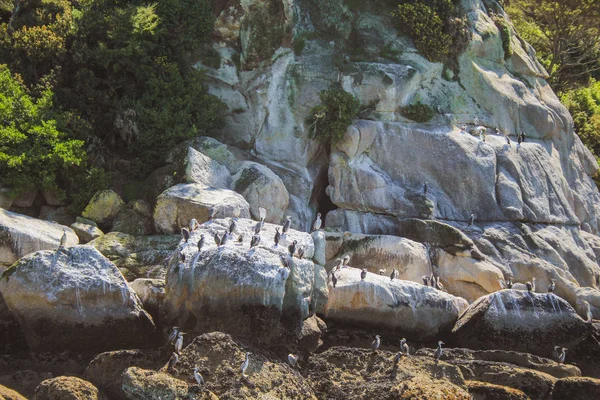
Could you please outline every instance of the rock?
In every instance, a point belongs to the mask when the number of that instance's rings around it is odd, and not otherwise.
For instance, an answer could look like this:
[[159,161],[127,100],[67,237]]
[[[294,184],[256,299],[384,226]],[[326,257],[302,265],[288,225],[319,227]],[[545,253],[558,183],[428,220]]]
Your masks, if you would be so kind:
[[128,205],[132,210],[141,215],[148,218],[152,218],[153,211],[152,208],[146,201],[137,199],[128,203]]
[[354,211],[338,208],[327,213],[325,223],[328,228],[338,229],[344,231],[359,233],[366,233],[376,235],[395,235],[398,229],[398,219],[394,216],[364,212]]
[[529,398],[526,394],[519,390],[503,386],[496,385],[491,383],[475,381],[470,381],[466,380],[466,385],[470,395],[472,395],[474,400],[528,400]]
[[560,379],[555,383],[551,399],[557,399],[584,400],[596,398],[600,398],[600,380],[586,377],[572,377]]
[[[223,234],[229,225],[228,220],[214,220],[201,226],[193,232],[187,243],[181,242],[181,253],[185,255],[185,262],[180,262],[178,254],[172,256],[166,279],[166,295],[160,317],[169,325],[186,326],[197,332],[218,330],[239,335],[248,336],[272,345],[274,340],[301,326],[302,321],[314,313],[326,301],[327,291],[324,280],[321,276],[322,267],[314,265],[310,260],[314,252],[311,236],[307,233],[290,230],[277,248],[272,243],[276,225],[265,223],[261,232],[262,240],[259,246],[250,251],[249,242],[256,222],[240,218],[237,222],[237,232],[227,245],[216,248],[213,239],[216,232]],[[293,240],[305,248],[305,258],[289,261],[291,270],[283,267],[282,258],[287,259],[287,245]],[[202,233],[206,236],[202,252],[198,253],[197,243]],[[239,234],[243,235],[244,243],[240,245],[235,242]],[[282,338],[278,343],[284,343]]]
[[71,224],[71,228],[77,235],[80,241],[80,243],[85,244],[105,234],[96,226],[84,224],[79,222],[74,222],[76,223]]
[[89,219],[79,216],[76,217],[76,222],[87,225],[91,225],[97,227],[98,227],[97,223]]
[[336,275],[338,280],[336,288],[329,286],[329,300],[324,311],[324,317],[344,324],[376,327],[403,333],[407,338],[418,337],[423,341],[431,340],[437,336],[449,332],[461,313],[467,308],[468,304],[464,299],[453,296],[433,288],[412,282],[397,280],[391,281],[389,277],[376,274],[369,273],[363,282],[360,278],[361,270],[349,267],[341,269]]
[[218,218],[232,217],[249,218],[249,206],[242,196],[230,190],[212,188],[208,188],[198,184],[179,184],[166,190],[158,197],[153,217],[156,228],[161,232],[167,234],[179,233],[181,228],[188,225],[190,220],[194,218],[200,223],[209,221],[211,210],[218,212]]
[[171,163],[159,168],[151,173],[146,177],[141,185],[141,191],[134,197],[139,197],[151,205],[154,205],[158,196],[164,191],[173,186],[181,183],[185,175],[184,166],[180,163]]
[[2,187],[0,187],[0,208],[7,209],[9,209],[12,205],[14,198],[14,197],[10,188]]
[[64,206],[68,204],[67,200],[65,195],[55,190],[49,189],[42,190],[42,194],[47,204],[51,206]]
[[106,399],[100,393],[97,388],[88,382],[76,377],[70,377],[63,376],[42,381],[36,389],[32,400],[101,400]]
[[120,350],[99,354],[91,361],[85,370],[83,377],[87,380],[92,383],[104,393],[112,400],[123,400],[127,399],[125,393],[122,389],[122,376],[124,371],[131,367],[137,367],[147,369],[158,370],[167,363],[171,353],[152,350]]
[[18,320],[30,349],[34,351],[53,351],[68,350],[92,352],[134,346],[148,346],[152,344],[154,325],[151,319],[142,309],[139,299],[129,288],[122,275],[114,265],[91,246],[76,246],[54,251],[47,250],[36,252],[21,259],[5,272],[0,280],[0,292],[10,310]]
[[313,259],[316,264],[320,265],[325,265],[327,258],[326,259],[327,245],[327,241],[325,233],[322,231],[317,231],[310,233],[313,240],[315,251]]
[[[180,360],[173,376],[182,380],[188,380],[193,373],[193,369],[196,365],[205,381],[205,388],[221,398],[240,399],[246,398],[299,399],[306,399],[317,400],[309,383],[298,372],[293,370],[282,358],[275,358],[269,353],[264,353],[258,348],[249,349],[238,342],[229,335],[219,332],[213,332],[196,337],[182,350]],[[243,363],[246,351],[251,351],[249,366],[246,372],[247,378],[244,384],[238,384],[240,377],[239,367]]]
[[120,211],[115,218],[112,227],[112,231],[125,233],[136,236],[144,236],[152,234],[154,231],[153,221],[151,217],[144,216],[143,214],[137,212],[134,207],[137,203],[135,204],[129,204]]
[[158,317],[160,308],[162,305],[165,295],[165,281],[161,279],[138,278],[131,283],[130,285],[140,299],[145,310],[152,315],[155,320]]
[[569,349],[567,353],[567,360],[575,362],[581,370],[583,376],[586,376],[600,379],[600,366],[597,361],[600,356],[600,322],[597,321],[592,324],[591,330],[578,345]]
[[281,178],[275,174],[272,170],[265,166],[254,162],[243,162],[233,177],[233,189],[244,197],[250,205],[250,213],[255,220],[259,220],[259,207],[267,208],[266,222],[277,223],[282,223],[284,218],[284,214],[289,204],[289,194]]
[[68,227],[14,213],[6,210],[0,209],[0,265],[5,265],[10,266],[19,259],[28,254],[41,250],[58,248],[64,230],[67,230],[67,246],[72,246],[78,244],[78,239],[75,233]]
[[12,206],[23,208],[27,208],[32,207],[34,203],[39,192],[40,191],[36,188],[30,190],[19,193],[12,201]]
[[[16,371],[8,375],[4,375],[0,376],[0,386],[4,386],[12,389],[29,398],[33,397],[36,387],[43,381],[52,378],[52,373],[41,373],[31,370],[26,370],[22,371]],[[2,394],[0,390],[0,399],[2,398]]]
[[567,302],[553,294],[540,294],[517,290],[503,290],[483,297],[474,302],[461,316],[456,323],[453,332],[456,342],[461,346],[477,349],[500,349],[526,352],[551,357],[554,344],[570,348],[582,340],[584,336],[589,330],[588,325],[581,319]]
[[332,347],[324,352],[312,355],[307,363],[308,380],[314,389],[317,397],[330,399],[355,398],[375,399],[381,397],[384,392],[388,398],[401,399],[471,399],[462,374],[459,369],[444,362],[436,364],[432,358],[414,357],[402,357],[398,363],[394,362],[395,353],[381,350],[375,353],[366,349]]
[[349,265],[355,268],[364,269],[378,275],[380,269],[384,269],[387,278],[395,268],[399,272],[397,279],[422,283],[421,277],[431,273],[431,264],[426,247],[421,244],[408,239],[393,236],[356,234],[346,233],[343,237],[343,243],[337,253],[333,256],[328,265],[334,268],[336,259],[345,256],[350,256]]
[[298,347],[303,350],[312,353],[323,344],[321,337],[326,333],[327,327],[324,321],[314,315],[308,318],[303,322],[300,334],[298,338]]
[[229,189],[231,185],[231,175],[228,169],[214,160],[191,147],[188,147],[187,152],[187,157],[185,161],[186,165],[186,182],[199,184],[208,187],[223,189]]
[[111,190],[105,190],[96,192],[82,213],[83,217],[93,220],[101,226],[110,226],[113,220],[125,205],[124,201],[120,198],[118,194]]
[[191,395],[189,386],[186,382],[174,378],[167,373],[150,370],[146,370],[136,367],[130,367],[123,373],[122,384],[122,389],[125,394],[127,399],[136,400],[165,400],[188,399],[196,398]]
[[103,255],[111,260],[120,270],[127,280],[131,282],[138,278],[164,279],[168,260],[181,239],[181,235],[155,235],[136,237],[127,234],[116,232],[111,232],[89,243],[99,250]]
[[21,395],[17,392],[4,386],[0,385],[0,397],[4,400],[27,400],[26,398]]
[[46,205],[42,205],[40,209],[39,218],[48,221],[52,221],[62,225],[68,226],[73,223],[76,217],[70,210],[69,207],[64,206],[60,207],[50,206]]
[[443,249],[452,254],[470,250],[474,247],[473,241],[458,229],[450,225],[434,220],[404,219],[398,222],[398,235],[421,243],[429,243],[431,246]]

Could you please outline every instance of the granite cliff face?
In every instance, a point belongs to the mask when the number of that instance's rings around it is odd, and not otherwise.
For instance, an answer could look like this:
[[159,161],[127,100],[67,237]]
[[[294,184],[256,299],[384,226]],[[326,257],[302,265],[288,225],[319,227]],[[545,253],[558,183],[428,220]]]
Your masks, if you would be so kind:
[[[238,160],[251,160],[267,166],[282,180],[290,196],[287,212],[302,227],[308,229],[317,211],[326,214],[326,226],[356,233],[399,235],[399,221],[408,218],[433,218],[458,228],[471,238],[483,257],[472,259],[471,255],[438,253],[433,265],[443,279],[466,269],[472,277],[452,286],[453,294],[472,300],[491,291],[489,283],[479,288],[477,275],[501,275],[523,283],[536,275],[541,288],[555,278],[563,294],[584,318],[590,306],[595,317],[600,317],[600,292],[581,287],[597,288],[600,271],[597,261],[600,206],[600,195],[591,177],[599,167],[574,132],[572,118],[544,79],[547,74],[535,58],[533,49],[520,38],[509,22],[511,55],[504,53],[501,33],[492,18],[494,14],[510,20],[496,1],[462,0],[461,6],[473,36],[452,69],[422,57],[408,38],[398,35],[388,12],[377,8],[378,2],[370,2],[356,11],[340,1],[329,2],[278,0],[234,1],[220,3],[213,46],[222,58],[218,69],[197,65],[207,70],[209,88],[227,104],[229,110],[221,139]],[[336,82],[359,99],[363,109],[340,143],[328,151],[308,137],[305,120],[311,108],[319,103],[319,93]],[[427,123],[417,123],[402,116],[401,108],[418,102],[430,106],[436,113]],[[525,133],[525,142],[517,146],[517,133]],[[471,213],[476,215],[475,226],[466,226]],[[429,186],[426,194],[422,193],[425,181]]]

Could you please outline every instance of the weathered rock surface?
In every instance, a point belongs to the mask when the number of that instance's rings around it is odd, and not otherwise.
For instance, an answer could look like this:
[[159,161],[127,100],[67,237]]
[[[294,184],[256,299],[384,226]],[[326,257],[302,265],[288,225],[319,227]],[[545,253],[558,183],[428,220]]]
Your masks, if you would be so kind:
[[464,299],[453,296],[439,290],[413,282],[397,280],[391,281],[390,277],[369,273],[363,282],[360,278],[361,270],[353,268],[342,268],[336,275],[338,280],[335,289],[330,283],[329,290],[329,299],[324,311],[325,318],[347,324],[362,326],[371,326],[394,331],[404,335],[408,338],[413,337],[425,341],[432,339],[441,334],[449,332],[461,313],[467,308],[468,304]]
[[155,320],[159,314],[159,310],[164,300],[165,294],[165,281],[161,279],[138,278],[131,283],[130,285],[134,292],[137,294],[141,301],[144,309],[152,315]]
[[23,215],[0,209],[0,265],[5,265],[9,266],[26,255],[40,250],[53,249],[57,249],[65,229],[67,233],[67,246],[72,246],[78,244],[78,238],[74,231],[68,227],[54,223],[33,218]]
[[154,235],[137,237],[123,233],[111,232],[89,243],[91,244],[117,266],[127,280],[131,282],[138,278],[143,278],[164,279],[168,261],[172,255],[173,250],[177,247],[181,239],[181,235]]
[[178,233],[181,228],[188,225],[190,220],[194,218],[200,223],[208,221],[212,211],[217,212],[219,218],[231,217],[250,218],[248,202],[240,195],[231,190],[211,188],[198,184],[179,184],[164,191],[157,199],[153,217],[156,228],[162,233],[169,234]]
[[283,182],[272,170],[265,166],[254,162],[243,162],[233,177],[233,189],[244,197],[248,202],[250,206],[250,212],[253,219],[259,220],[259,207],[267,208],[266,222],[275,223],[282,223],[284,215],[289,203],[289,194]]
[[230,189],[232,179],[230,172],[227,168],[211,158],[196,150],[192,147],[188,147],[186,161],[186,181],[189,183],[196,183],[204,186],[225,189]]
[[487,382],[471,381],[467,380],[466,385],[469,392],[473,397],[474,400],[528,400],[529,398],[526,394],[519,390],[518,390],[504,386],[495,385]]
[[70,226],[77,235],[79,239],[81,244],[85,244],[105,234],[96,226],[92,225],[84,224],[80,222],[75,222]]
[[90,246],[77,246],[55,251],[40,251],[23,258],[4,273],[0,281],[0,292],[8,308],[18,320],[30,349],[45,351],[71,350],[86,351],[106,350],[125,347],[150,345],[155,326],[143,309],[136,294],[129,289],[127,283],[115,265]]
[[[265,343],[288,332],[284,325],[290,323],[293,331],[308,317],[327,302],[327,291],[323,268],[310,261],[314,251],[311,236],[307,233],[290,230],[277,248],[272,241],[276,226],[265,223],[261,233],[262,240],[258,247],[249,250],[251,233],[256,221],[238,219],[236,232],[226,245],[217,248],[213,240],[215,233],[223,235],[229,225],[228,220],[214,220],[201,226],[193,232],[187,243],[182,242],[180,252],[186,256],[183,263],[177,254],[173,255],[166,278],[166,295],[160,317],[167,323],[202,332],[215,330],[252,336]],[[287,245],[293,240],[305,248],[305,259],[288,258]],[[203,233],[206,238],[202,252],[198,252],[197,243]],[[290,268],[283,267],[282,258],[288,260]],[[244,240],[242,244],[237,243],[238,235],[243,235]]]
[[[205,387],[220,398],[228,399],[246,398],[275,399],[307,399],[316,400],[313,390],[300,373],[292,368],[281,358],[277,358],[270,354],[264,354],[261,350],[247,347],[234,340],[231,336],[220,332],[215,332],[202,335],[195,338],[182,350],[180,360],[173,375],[179,379],[187,381],[193,374],[193,369],[196,365],[205,381]],[[246,372],[247,378],[243,380],[239,369],[244,360],[246,350],[252,352],[248,368]]]
[[36,389],[32,400],[103,400],[105,399],[94,385],[77,377],[70,377],[62,376],[43,381]]
[[456,342],[461,346],[476,349],[498,349],[520,351],[551,357],[553,346],[558,345],[569,348],[579,343],[590,329],[590,325],[580,318],[572,307],[564,300],[553,294],[540,294],[517,290],[503,290],[481,298],[474,302],[458,320],[453,330]]
[[38,218],[43,220],[56,222],[61,225],[69,226],[75,221],[76,217],[69,207],[65,206],[55,207],[54,206],[42,205],[39,213]]
[[[127,399],[136,400],[163,400],[192,399],[197,398],[190,391],[188,384],[182,380],[176,379],[168,374],[151,370],[146,370],[136,367],[130,367],[123,373],[122,384],[122,389],[125,394]],[[198,397],[203,399],[206,397]]]
[[129,204],[125,205],[116,216],[113,222],[111,230],[116,232],[120,232],[136,236],[144,236],[154,233],[154,226],[152,216],[144,215],[147,211],[146,208],[138,203]]
[[121,350],[98,354],[85,369],[84,378],[92,383],[112,400],[124,400],[127,398],[125,393],[122,389],[122,374],[130,367],[137,367],[145,369],[157,370],[164,366],[170,357],[170,353],[153,350]]
[[[10,374],[0,376],[0,385],[10,388],[29,398],[34,395],[35,390],[42,381],[49,379],[53,377],[52,373],[41,373],[31,370],[25,370],[23,371],[16,371]],[[0,391],[0,399],[2,395]]]
[[90,219],[102,226],[110,226],[113,220],[125,205],[125,203],[118,194],[111,190],[105,190],[96,192],[82,213],[83,217]]
[[560,379],[555,383],[553,392],[552,393],[552,399],[556,400],[560,399],[579,400],[584,400],[598,398],[600,397],[600,379],[581,377],[569,378]]
[[17,392],[4,386],[0,385],[0,397],[4,400],[27,400],[27,399]]

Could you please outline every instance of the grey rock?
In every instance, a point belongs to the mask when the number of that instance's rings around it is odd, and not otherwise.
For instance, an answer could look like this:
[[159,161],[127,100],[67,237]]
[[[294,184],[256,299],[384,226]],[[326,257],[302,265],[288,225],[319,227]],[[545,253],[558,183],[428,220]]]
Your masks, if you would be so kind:
[[96,192],[82,213],[83,217],[93,220],[101,226],[110,226],[113,220],[125,205],[125,203],[118,194],[111,190],[104,190]]
[[96,226],[84,224],[79,222],[74,222],[76,223],[71,224],[71,229],[76,233],[79,238],[81,244],[87,243],[105,234]]
[[185,161],[186,169],[186,181],[189,183],[193,183],[200,184],[205,186],[223,189],[229,189],[231,185],[231,175],[228,169],[214,160],[191,147],[188,147],[187,152],[187,157]]
[[159,310],[164,300],[165,294],[165,281],[161,279],[138,278],[131,283],[130,286],[140,299],[145,310],[149,312],[155,319],[159,314]]

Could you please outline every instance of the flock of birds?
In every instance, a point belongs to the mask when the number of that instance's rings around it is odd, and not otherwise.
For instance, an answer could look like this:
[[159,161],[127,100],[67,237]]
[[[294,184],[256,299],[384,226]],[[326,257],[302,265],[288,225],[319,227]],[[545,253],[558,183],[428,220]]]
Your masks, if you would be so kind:
[[[471,131],[476,135],[484,142],[486,142],[487,132],[488,128],[484,126],[479,123],[479,119],[475,116],[474,121],[475,127]],[[497,127],[494,130],[494,134],[500,136],[504,136],[507,144],[507,145],[512,148],[510,136],[506,133],[502,133]],[[525,142],[526,136],[525,132],[521,131],[517,133],[517,152],[520,147],[522,142]],[[464,124],[460,126],[460,130],[461,134],[467,133],[467,125]]]
[[[535,292],[536,290],[536,278],[534,277],[531,281],[527,281],[525,284],[526,287],[528,292]],[[500,284],[503,289],[512,289],[514,285],[512,278],[510,278],[506,281],[502,280],[499,280]],[[556,283],[554,279],[551,279],[551,281],[547,288],[547,292],[550,293],[554,292],[554,291],[556,287]]]

